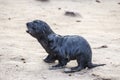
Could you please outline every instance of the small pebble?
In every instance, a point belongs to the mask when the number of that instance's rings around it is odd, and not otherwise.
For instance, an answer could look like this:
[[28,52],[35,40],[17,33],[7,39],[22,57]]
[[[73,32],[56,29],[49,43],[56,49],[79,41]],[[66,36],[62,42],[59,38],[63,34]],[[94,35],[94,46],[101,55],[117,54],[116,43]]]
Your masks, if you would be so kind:
[[20,59],[24,61],[26,59],[22,58]]
[[8,18],[8,20],[11,20],[11,18]]
[[58,8],[58,10],[61,10],[61,8]]
[[79,13],[74,12],[70,11],[66,11],[64,15],[68,16],[77,17],[75,16],[80,16]]
[[38,0],[36,1],[40,1],[45,2],[50,0]]
[[70,73],[69,76],[72,76]]
[[98,3],[100,3],[100,1],[98,0],[95,1]]
[[15,66],[18,67],[18,65]]
[[76,22],[81,22],[81,20],[76,20]]

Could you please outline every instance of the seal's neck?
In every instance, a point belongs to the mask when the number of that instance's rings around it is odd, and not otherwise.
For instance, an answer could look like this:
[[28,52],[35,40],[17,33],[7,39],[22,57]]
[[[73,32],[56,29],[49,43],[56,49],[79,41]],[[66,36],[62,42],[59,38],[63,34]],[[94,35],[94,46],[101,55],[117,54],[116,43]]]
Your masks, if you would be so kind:
[[42,47],[46,49],[48,45],[48,40],[47,36],[45,37],[43,37],[39,39],[37,39],[40,43],[42,46]]
[[43,35],[38,37],[37,39],[45,50],[49,53],[49,46],[48,48],[49,44],[49,41],[48,36],[51,34],[56,34],[53,32],[49,34],[45,34]]

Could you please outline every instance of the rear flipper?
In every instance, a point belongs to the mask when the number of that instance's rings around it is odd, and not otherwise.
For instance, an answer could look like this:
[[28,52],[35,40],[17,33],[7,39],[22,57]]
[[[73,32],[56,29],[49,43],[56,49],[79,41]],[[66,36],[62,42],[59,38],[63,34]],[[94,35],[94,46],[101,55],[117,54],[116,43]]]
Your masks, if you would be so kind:
[[84,69],[84,68],[80,66],[76,66],[76,67],[69,68],[65,68],[64,72],[66,73],[70,73],[77,72],[83,69]]
[[96,64],[88,63],[88,68],[90,69],[95,67],[107,65],[105,64]]

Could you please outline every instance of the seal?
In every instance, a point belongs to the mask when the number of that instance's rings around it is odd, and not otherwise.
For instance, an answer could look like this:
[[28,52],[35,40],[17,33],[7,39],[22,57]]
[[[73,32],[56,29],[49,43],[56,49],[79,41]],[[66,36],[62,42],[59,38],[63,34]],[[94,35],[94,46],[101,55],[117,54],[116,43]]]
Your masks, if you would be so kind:
[[28,30],[26,32],[30,34],[32,36],[38,40],[38,41],[46,51],[48,54],[48,55],[44,60],[45,62],[50,63],[55,62],[55,60],[58,60],[58,64],[54,66],[53,65],[51,69],[53,69],[64,68],[70,60],[76,60],[78,64],[76,67],[73,67],[68,70],[63,71],[66,73],[69,73],[79,71],[86,68],[90,68],[89,69],[94,67],[106,65],[104,64],[93,64],[92,61],[92,51],[90,46],[87,40],[81,36],[75,35],[70,35],[62,36],[55,33],[50,27],[47,23],[41,20],[34,20],[34,21],[26,23],[27,27]]

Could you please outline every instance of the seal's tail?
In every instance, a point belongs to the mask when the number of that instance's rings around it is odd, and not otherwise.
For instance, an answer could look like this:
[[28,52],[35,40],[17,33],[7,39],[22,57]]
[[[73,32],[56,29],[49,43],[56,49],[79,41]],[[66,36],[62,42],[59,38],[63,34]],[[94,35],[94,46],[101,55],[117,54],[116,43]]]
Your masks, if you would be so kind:
[[90,69],[95,67],[107,65],[105,64],[96,64],[88,63],[88,68]]

